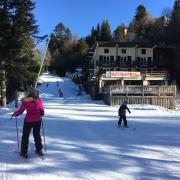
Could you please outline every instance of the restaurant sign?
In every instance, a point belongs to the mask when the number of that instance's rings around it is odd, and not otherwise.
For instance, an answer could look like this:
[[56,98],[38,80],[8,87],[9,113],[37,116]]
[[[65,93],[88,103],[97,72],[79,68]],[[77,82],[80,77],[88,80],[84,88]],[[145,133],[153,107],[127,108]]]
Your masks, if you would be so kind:
[[136,72],[128,71],[130,72],[126,71],[106,71],[106,77],[117,77],[128,78],[139,79],[140,77],[140,72]]

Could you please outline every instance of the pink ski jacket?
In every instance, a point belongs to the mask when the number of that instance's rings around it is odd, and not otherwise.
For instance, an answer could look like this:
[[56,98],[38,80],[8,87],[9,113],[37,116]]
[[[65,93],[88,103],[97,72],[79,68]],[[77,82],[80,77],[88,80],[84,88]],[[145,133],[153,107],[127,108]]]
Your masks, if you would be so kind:
[[24,112],[25,109],[27,112],[25,118],[25,122],[34,122],[41,121],[42,117],[40,117],[44,115],[44,110],[42,102],[40,99],[36,99],[31,97],[26,97],[28,98],[24,98],[22,102],[21,106],[18,111],[17,111],[13,114],[16,116],[18,116]]

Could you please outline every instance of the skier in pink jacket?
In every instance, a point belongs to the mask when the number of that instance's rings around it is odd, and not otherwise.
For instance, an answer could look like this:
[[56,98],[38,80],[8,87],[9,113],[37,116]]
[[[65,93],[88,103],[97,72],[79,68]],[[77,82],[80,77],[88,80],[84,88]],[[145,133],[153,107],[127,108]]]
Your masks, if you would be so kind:
[[43,156],[42,149],[42,142],[40,132],[42,116],[44,115],[44,110],[42,102],[39,98],[36,89],[31,88],[28,93],[28,96],[22,100],[22,102],[21,106],[18,111],[14,112],[12,116],[17,116],[21,115],[26,109],[26,115],[24,120],[23,131],[21,146],[21,150],[20,155],[21,155],[26,158],[28,158],[28,153],[27,155],[28,149],[29,137],[31,129],[33,128],[33,133],[35,144],[36,149],[36,153],[40,155],[41,156]]

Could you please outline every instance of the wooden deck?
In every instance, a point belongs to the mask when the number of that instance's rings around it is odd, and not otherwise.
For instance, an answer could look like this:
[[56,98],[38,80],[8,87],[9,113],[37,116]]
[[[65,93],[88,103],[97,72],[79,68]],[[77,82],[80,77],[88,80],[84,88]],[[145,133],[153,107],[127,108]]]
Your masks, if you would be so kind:
[[176,97],[176,86],[132,86],[130,85],[124,86],[110,85],[112,86],[104,87],[103,90],[103,98],[106,104],[111,105],[119,105],[125,100],[127,100],[129,104],[149,104],[156,105],[171,109],[175,109],[176,105],[175,101]]

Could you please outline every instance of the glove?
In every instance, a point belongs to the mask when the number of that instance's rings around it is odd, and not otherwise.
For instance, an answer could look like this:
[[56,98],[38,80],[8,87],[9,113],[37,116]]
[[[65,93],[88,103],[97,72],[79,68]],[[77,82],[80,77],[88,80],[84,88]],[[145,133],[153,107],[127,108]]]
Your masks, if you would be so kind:
[[17,117],[16,113],[15,112],[10,116],[13,117],[13,116]]
[[39,109],[40,115],[43,116],[44,116],[44,111],[41,109]]

